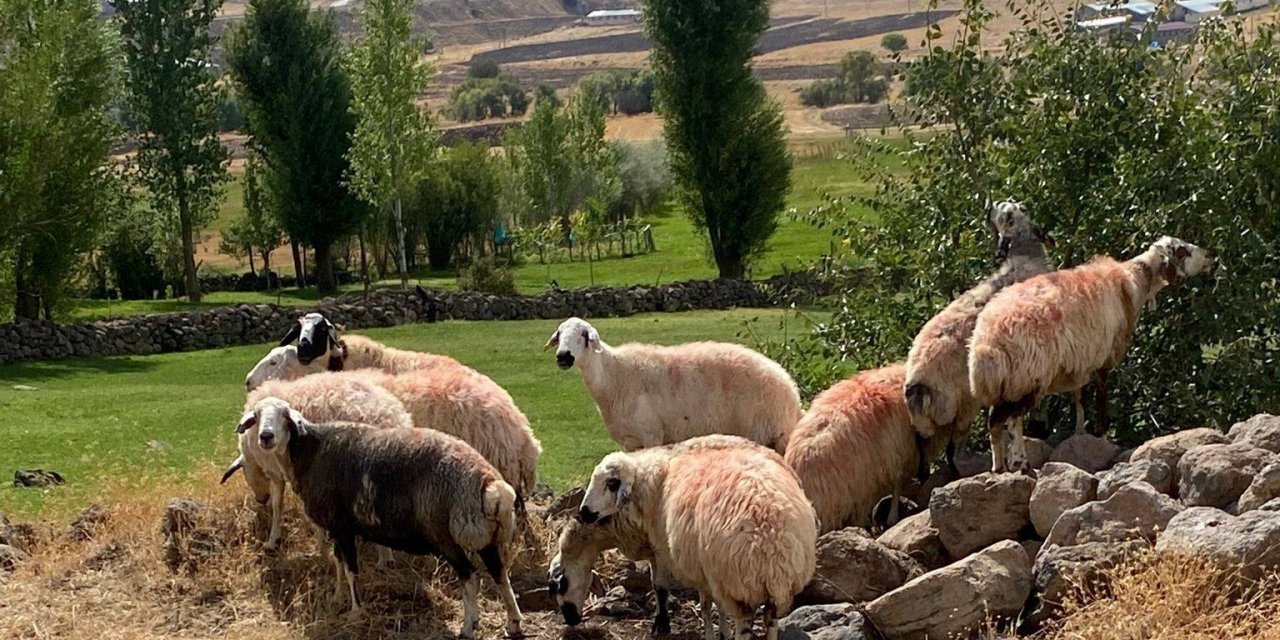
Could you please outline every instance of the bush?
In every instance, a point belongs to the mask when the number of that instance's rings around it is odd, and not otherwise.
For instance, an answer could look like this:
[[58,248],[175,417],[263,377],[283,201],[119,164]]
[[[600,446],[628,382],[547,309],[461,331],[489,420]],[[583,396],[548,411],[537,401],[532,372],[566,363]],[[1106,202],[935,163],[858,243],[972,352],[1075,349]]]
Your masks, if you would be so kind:
[[487,146],[464,142],[445,151],[444,159],[427,174],[419,184],[415,200],[406,215],[425,236],[430,266],[438,269],[451,267],[456,259],[481,254],[486,240],[498,224],[498,209],[500,192],[502,187],[496,161],[491,157]]
[[242,131],[247,123],[246,119],[242,112],[238,101],[234,95],[227,94],[223,96],[219,102],[218,109],[218,128],[219,132],[223,132]]
[[614,140],[613,144],[617,154],[620,187],[616,196],[611,199],[608,205],[609,217],[616,222],[632,217],[641,217],[650,215],[663,206],[672,194],[673,182],[665,147],[659,140],[641,144]]
[[865,103],[874,104],[884,99],[888,95],[889,86],[879,62],[873,54],[865,51],[849,52],[842,60],[838,78],[831,80],[819,80],[801,90],[800,98],[803,105],[822,108],[838,104],[853,103]]
[[589,74],[579,81],[578,90],[580,94],[597,96],[603,109],[614,114],[633,115],[652,112],[654,108],[654,77],[652,71],[647,69],[636,71],[608,71]]
[[[1035,220],[1057,239],[1059,263],[1074,267],[1096,253],[1129,258],[1166,233],[1213,249],[1223,263],[1218,276],[1193,279],[1160,294],[1160,307],[1142,315],[1126,359],[1111,378],[1112,405],[1126,410],[1112,419],[1120,439],[1131,443],[1158,432],[1204,424],[1221,427],[1280,404],[1280,250],[1280,113],[1271,107],[1280,95],[1280,39],[1274,26],[1264,26],[1253,39],[1237,24],[1215,23],[1202,27],[1195,45],[1154,49],[1143,43],[1081,38],[1032,22],[1012,34],[1007,49],[991,57],[980,50],[977,37],[950,50],[938,48],[907,68],[908,78],[917,78],[906,108],[923,131],[902,126],[906,148],[868,140],[852,158],[855,169],[874,185],[871,195],[832,199],[811,213],[812,221],[836,232],[847,252],[836,257],[864,271],[840,296],[832,322],[818,326],[811,337],[822,357],[864,369],[903,359],[915,332],[931,315],[993,268],[982,202],[1012,196],[1029,203]],[[978,0],[969,0],[961,23],[978,34],[989,17]],[[886,156],[902,162],[902,171],[887,171]],[[864,221],[868,208],[876,214],[875,224]]]
[[467,267],[463,269],[459,277],[459,288],[464,291],[474,291],[497,295],[516,295],[516,290],[513,269],[494,256],[486,256],[472,261]]
[[564,104],[558,95],[555,87],[545,82],[540,82],[536,88],[534,102],[539,103],[545,102],[553,109],[558,108]]
[[885,35],[881,41],[881,47],[895,54],[908,49],[908,42],[906,36],[900,33],[891,33]]
[[451,118],[463,122],[522,115],[526,112],[530,102],[527,92],[515,80],[508,77],[482,79],[472,78],[455,87],[452,92],[446,113]]
[[480,57],[471,59],[468,69],[468,78],[486,79],[497,78],[500,74],[499,64],[490,58],[484,57]]

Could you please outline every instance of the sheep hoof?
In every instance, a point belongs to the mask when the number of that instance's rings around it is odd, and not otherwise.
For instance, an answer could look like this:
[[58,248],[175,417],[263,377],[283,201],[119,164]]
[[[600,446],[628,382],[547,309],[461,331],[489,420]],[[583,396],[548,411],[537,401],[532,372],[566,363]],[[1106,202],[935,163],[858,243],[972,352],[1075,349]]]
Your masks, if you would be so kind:
[[362,608],[358,606],[355,606],[341,616],[345,620],[351,622],[358,621],[362,615]]
[[275,555],[279,552],[280,546],[279,541],[269,541],[263,545],[263,551],[268,555]]
[[518,639],[524,637],[520,622],[512,622],[508,624],[505,637],[511,639]]
[[656,637],[667,636],[671,634],[671,629],[669,621],[663,621],[661,622],[655,622],[651,631],[651,636]]

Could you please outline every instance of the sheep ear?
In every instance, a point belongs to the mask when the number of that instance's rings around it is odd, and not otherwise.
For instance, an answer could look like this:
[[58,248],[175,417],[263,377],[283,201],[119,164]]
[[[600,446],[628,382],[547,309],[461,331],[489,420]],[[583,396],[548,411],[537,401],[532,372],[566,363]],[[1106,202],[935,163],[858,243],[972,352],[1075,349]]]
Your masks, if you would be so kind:
[[1011,244],[1011,239],[1005,236],[1000,236],[998,240],[998,245],[996,255],[997,261],[1003,261],[1007,259]]
[[331,372],[342,371],[344,370],[345,359],[347,355],[345,342],[339,339],[330,351],[327,361],[326,369]]
[[287,346],[299,338],[302,328],[302,321],[300,320],[293,324],[288,333],[280,341],[278,346]]
[[1040,227],[1033,225],[1032,227],[1032,231],[1036,238],[1046,247],[1051,249],[1055,247],[1055,242],[1053,238]]
[[595,353],[601,353],[600,336],[597,330],[593,327],[589,329],[587,337],[588,345],[593,348]]
[[295,409],[289,408],[286,414],[288,427],[293,431],[295,435],[304,436],[308,435],[308,427],[310,423]]
[[558,346],[560,338],[560,331],[558,328],[551,336],[547,342],[544,346],[544,351],[545,351],[553,347]]
[[228,479],[238,471],[242,469],[244,464],[244,456],[242,454],[234,460],[224,472],[219,483],[224,485]]
[[328,326],[328,340],[330,348],[336,348],[339,344],[339,338],[338,336],[339,328],[331,323]]
[[242,417],[237,427],[236,432],[238,434],[243,434],[257,424],[258,417],[255,412],[250,411],[245,413]]
[[617,493],[616,505],[620,510],[626,508],[629,504],[631,497],[631,484],[627,483],[622,483]]

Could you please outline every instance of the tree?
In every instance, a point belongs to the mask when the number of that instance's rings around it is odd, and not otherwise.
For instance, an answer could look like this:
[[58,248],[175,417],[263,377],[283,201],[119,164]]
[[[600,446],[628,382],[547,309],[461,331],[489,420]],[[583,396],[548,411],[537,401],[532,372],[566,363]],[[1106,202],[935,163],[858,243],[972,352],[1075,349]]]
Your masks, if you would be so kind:
[[407,250],[402,204],[409,197],[429,158],[434,137],[428,116],[417,106],[417,96],[425,90],[433,71],[430,65],[419,60],[421,47],[413,38],[412,0],[366,0],[359,13],[359,20],[366,36],[352,48],[348,60],[353,95],[351,110],[357,121],[349,152],[351,185],[358,195],[377,212],[391,210],[395,233],[394,247],[402,288],[408,289]]
[[271,252],[284,243],[284,234],[270,208],[267,194],[262,185],[260,175],[263,170],[261,160],[252,155],[246,163],[243,186],[243,207],[245,215],[237,220],[224,232],[219,251],[234,256],[247,256],[251,271],[255,273],[253,256],[256,249],[263,265],[262,274],[269,278],[271,267],[270,260]]
[[24,319],[51,318],[84,255],[94,245],[107,215],[123,206],[125,192],[108,154],[118,127],[109,110],[118,93],[117,43],[109,24],[99,18],[99,4],[91,0],[44,1],[40,0],[0,0],[0,129],[0,256],[6,264],[0,275],[11,282],[0,282],[0,290],[12,290],[14,317]]
[[166,224],[165,237],[172,237],[175,222],[180,249],[168,251],[179,254],[188,299],[199,302],[201,294],[195,259],[196,233],[212,218],[220,184],[227,178],[223,165],[229,156],[218,140],[220,95],[209,59],[212,42],[209,26],[221,7],[221,0],[117,0],[114,4],[119,21],[127,70],[126,85],[139,136],[138,167],[140,176],[150,193],[152,209]]
[[468,78],[480,78],[482,79],[499,77],[500,73],[499,65],[493,60],[487,57],[478,57],[472,59],[469,64],[468,73]]
[[768,0],[727,0],[711,13],[699,0],[653,0],[645,5],[645,29],[653,43],[651,59],[673,172],[680,188],[680,200],[695,225],[706,232],[721,277],[742,278],[751,259],[759,254],[775,231],[790,183],[791,160],[787,150],[781,110],[751,73],[751,52],[768,23]]
[[854,51],[847,54],[841,61],[839,78],[849,102],[860,103],[864,102],[871,103],[877,102],[887,94],[887,85],[883,79],[881,65],[874,55],[867,51]]
[[332,244],[359,229],[365,212],[363,205],[350,193],[344,180],[349,168],[347,157],[355,120],[350,112],[351,94],[349,81],[339,61],[339,41],[332,13],[310,13],[305,0],[250,0],[244,20],[232,30],[226,41],[226,59],[242,107],[248,119],[252,142],[263,158],[266,191],[277,211],[282,226],[294,241],[309,244],[315,251],[315,279],[321,292],[333,292],[337,288],[333,267]]
[[496,160],[491,157],[487,146],[464,142],[447,150],[442,160],[420,182],[412,216],[420,220],[426,239],[428,260],[433,269],[453,267],[456,259],[478,254],[488,234],[494,230],[499,218],[499,199],[502,187]]
[[905,35],[896,32],[887,34],[881,39],[881,47],[893,53],[900,53],[908,48],[908,41]]

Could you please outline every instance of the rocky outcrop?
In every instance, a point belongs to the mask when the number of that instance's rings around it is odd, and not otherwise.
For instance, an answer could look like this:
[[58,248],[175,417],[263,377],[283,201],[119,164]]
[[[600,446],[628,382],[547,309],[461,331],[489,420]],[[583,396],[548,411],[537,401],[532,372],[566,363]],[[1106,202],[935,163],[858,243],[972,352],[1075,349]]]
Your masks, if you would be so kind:
[[962,558],[997,541],[1016,539],[1021,531],[1030,524],[1029,500],[1037,482],[1028,477],[1017,474],[988,472],[952,483],[934,491],[929,503],[930,518],[951,558]]
[[1148,484],[1139,482],[1126,485],[1105,501],[1089,503],[1064,512],[1056,522],[1045,541],[1045,549],[1054,545],[1071,546],[1093,542],[1123,541],[1139,539],[1154,541],[1158,531],[1163,529],[1172,518],[1184,509],[1178,502],[1158,492]]
[[905,553],[888,547],[871,538],[862,530],[854,527],[827,533],[817,541],[817,565],[813,579],[797,597],[798,604],[861,603],[872,600],[923,573],[922,566]]
[[1050,462],[1042,468],[1030,500],[1029,512],[1031,520],[1038,534],[1042,537],[1048,535],[1054,524],[1065,511],[1093,501],[1097,495],[1098,479],[1092,475],[1071,464],[1056,462]]
[[1208,506],[1226,510],[1234,509],[1237,501],[1249,487],[1254,478],[1270,463],[1280,460],[1277,455],[1247,443],[1242,443],[1206,445],[1192,449],[1183,456],[1179,463],[1179,494],[1183,502],[1189,506]]

